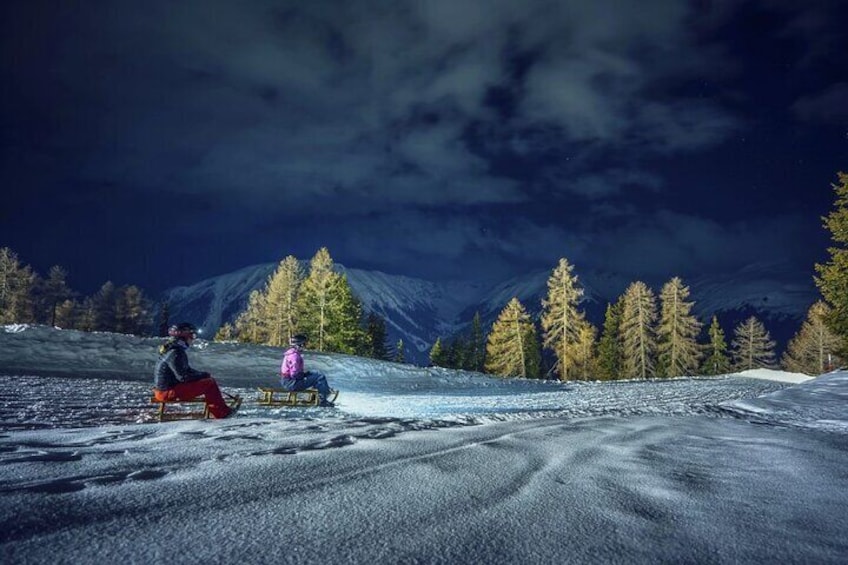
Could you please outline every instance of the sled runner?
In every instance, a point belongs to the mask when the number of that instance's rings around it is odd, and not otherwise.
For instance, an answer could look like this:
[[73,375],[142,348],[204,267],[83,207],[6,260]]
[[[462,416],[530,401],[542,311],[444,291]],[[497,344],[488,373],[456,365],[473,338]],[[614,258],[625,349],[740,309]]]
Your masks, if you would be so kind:
[[[265,406],[319,406],[319,394],[317,390],[313,388],[297,391],[289,391],[283,388],[258,387],[259,395],[257,399],[257,404]],[[338,394],[338,390],[333,390],[327,400],[331,402],[335,401]]]
[[[155,415],[158,422],[167,421],[200,419],[208,419],[212,417],[203,395],[190,400],[160,400],[154,397],[150,397],[150,403],[158,405]],[[234,415],[241,405],[242,401],[240,396],[223,393],[229,400],[228,404],[232,411],[230,415]],[[198,409],[202,406],[202,410]]]
[[[151,403],[159,406],[156,409],[156,419],[161,422],[164,421],[198,419],[206,419],[211,417],[203,395],[190,400],[159,400],[154,397],[149,398]],[[197,410],[197,408],[202,408],[202,410]]]

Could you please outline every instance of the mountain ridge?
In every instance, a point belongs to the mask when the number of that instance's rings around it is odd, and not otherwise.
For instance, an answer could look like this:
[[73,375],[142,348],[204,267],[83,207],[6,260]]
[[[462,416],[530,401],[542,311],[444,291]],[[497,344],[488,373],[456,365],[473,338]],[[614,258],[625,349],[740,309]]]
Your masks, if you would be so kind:
[[[448,338],[463,330],[478,311],[486,327],[492,323],[509,300],[516,296],[534,316],[541,312],[541,299],[547,292],[546,282],[553,270],[539,271],[491,284],[466,281],[436,282],[418,278],[352,268],[336,263],[335,270],[346,275],[352,291],[361,301],[365,313],[376,313],[386,320],[388,345],[393,348],[400,338],[405,344],[405,359],[418,364],[427,364],[429,351],[436,338]],[[748,315],[758,315],[782,347],[797,330],[809,307],[817,298],[811,275],[808,283],[795,271],[782,264],[764,263],[749,266],[733,274],[702,276],[683,282],[690,287],[695,314],[706,324],[713,314],[719,316],[729,341],[736,323]],[[213,335],[223,323],[232,322],[246,306],[250,292],[263,288],[279,263],[254,264],[226,274],[205,279],[193,285],[176,287],[166,290],[159,302],[168,304],[169,318],[194,320],[207,335]],[[600,328],[607,303],[616,301],[631,282],[617,274],[593,271],[577,278],[585,292],[583,306],[589,320]],[[656,282],[653,293],[658,294]]]

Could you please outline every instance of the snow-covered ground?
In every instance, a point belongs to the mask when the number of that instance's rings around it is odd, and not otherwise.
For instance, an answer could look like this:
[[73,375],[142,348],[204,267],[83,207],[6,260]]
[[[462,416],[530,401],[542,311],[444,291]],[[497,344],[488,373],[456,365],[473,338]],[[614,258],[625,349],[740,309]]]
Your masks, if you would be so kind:
[[306,354],[307,367],[323,371],[341,392],[337,409],[259,407],[253,401],[255,386],[274,384],[280,349],[202,342],[189,353],[194,367],[211,371],[229,393],[237,392],[249,399],[234,419],[153,424],[147,399],[157,340],[9,325],[0,334],[0,560],[4,563],[581,563],[612,562],[623,563],[844,563],[848,557],[848,373],[838,372],[814,378],[774,371],[648,382],[566,383],[495,379],[477,374],[411,367],[340,355]]

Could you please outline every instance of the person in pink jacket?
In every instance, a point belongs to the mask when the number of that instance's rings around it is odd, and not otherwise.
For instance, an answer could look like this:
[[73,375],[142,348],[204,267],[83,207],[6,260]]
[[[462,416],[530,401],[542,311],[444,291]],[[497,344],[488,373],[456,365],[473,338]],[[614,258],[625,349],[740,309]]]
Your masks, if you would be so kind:
[[309,388],[317,389],[319,396],[319,406],[331,407],[335,405],[328,400],[331,390],[324,375],[318,372],[304,370],[304,362],[301,352],[305,346],[307,339],[303,334],[296,334],[290,340],[290,347],[285,353],[282,361],[280,371],[281,377],[280,382],[287,391],[300,391]]

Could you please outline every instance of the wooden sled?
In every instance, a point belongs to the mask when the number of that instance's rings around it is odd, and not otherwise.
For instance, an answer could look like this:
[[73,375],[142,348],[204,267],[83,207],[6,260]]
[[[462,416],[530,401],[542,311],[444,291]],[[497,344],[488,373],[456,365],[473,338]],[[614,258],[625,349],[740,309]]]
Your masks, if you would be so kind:
[[[319,406],[319,394],[317,390],[313,388],[297,391],[289,391],[283,388],[258,387],[259,395],[257,399],[258,404],[264,406]],[[331,402],[335,401],[339,391],[331,390],[331,396],[327,398]]]
[[[208,406],[205,401],[205,397],[202,395],[190,400],[167,400],[163,401],[158,399],[154,396],[150,398],[150,403],[158,405],[156,412],[156,418],[158,422],[166,421],[200,419],[211,419],[212,416]],[[228,405],[234,413],[238,410],[243,400],[238,395],[234,396],[223,393],[230,399]],[[197,410],[198,405],[203,405],[203,411]],[[168,409],[169,405],[172,409],[169,413]]]
[[[151,396],[150,403],[158,405],[155,413],[157,421],[189,420],[194,419],[207,419],[212,417],[206,404],[204,396],[200,396],[190,400],[167,400],[163,401]],[[198,406],[202,406],[202,410],[197,410]]]

